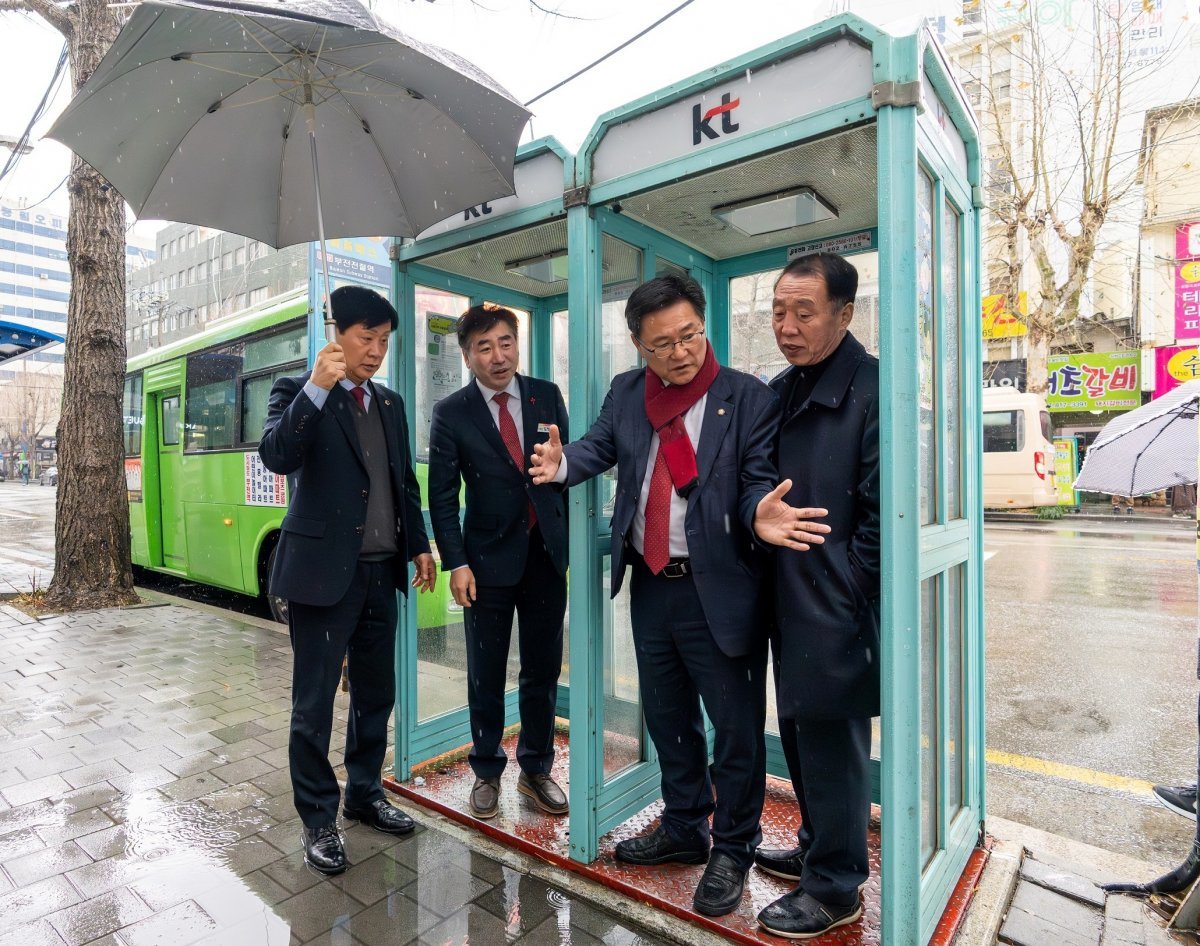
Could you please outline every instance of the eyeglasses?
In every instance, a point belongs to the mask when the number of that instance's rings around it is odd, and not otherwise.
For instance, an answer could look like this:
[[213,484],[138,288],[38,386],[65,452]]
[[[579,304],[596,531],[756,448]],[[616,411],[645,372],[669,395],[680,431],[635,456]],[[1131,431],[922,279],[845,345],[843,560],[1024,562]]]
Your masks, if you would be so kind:
[[647,346],[638,339],[638,345],[647,353],[659,359],[666,359],[671,355],[677,346],[687,347],[697,340],[704,338],[704,330],[699,330],[683,336],[674,341],[654,347]]

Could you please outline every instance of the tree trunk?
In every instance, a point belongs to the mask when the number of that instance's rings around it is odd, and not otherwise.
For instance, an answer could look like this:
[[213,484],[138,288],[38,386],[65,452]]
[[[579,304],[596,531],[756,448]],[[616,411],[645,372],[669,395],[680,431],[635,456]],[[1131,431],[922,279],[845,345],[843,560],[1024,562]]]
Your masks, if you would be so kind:
[[[67,251],[72,280],[67,325],[62,412],[58,430],[59,484],[56,503],[55,574],[46,595],[46,606],[63,610],[136,603],[131,570],[129,521],[123,461],[123,385],[125,369],[125,215],[123,198],[92,168],[75,157],[69,179],[70,204]],[[70,40],[70,63],[76,92],[92,74],[119,31],[119,21],[103,0],[77,0],[74,27]]]

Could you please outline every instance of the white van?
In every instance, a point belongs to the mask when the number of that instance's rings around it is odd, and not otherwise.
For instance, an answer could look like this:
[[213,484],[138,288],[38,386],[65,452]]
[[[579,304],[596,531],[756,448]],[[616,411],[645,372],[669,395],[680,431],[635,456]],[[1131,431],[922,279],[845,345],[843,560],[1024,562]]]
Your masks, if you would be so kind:
[[983,503],[986,508],[1032,508],[1057,505],[1058,495],[1054,473],[1055,452],[1048,409],[1043,398],[1039,395],[1003,389],[984,389],[982,401],[983,421]]

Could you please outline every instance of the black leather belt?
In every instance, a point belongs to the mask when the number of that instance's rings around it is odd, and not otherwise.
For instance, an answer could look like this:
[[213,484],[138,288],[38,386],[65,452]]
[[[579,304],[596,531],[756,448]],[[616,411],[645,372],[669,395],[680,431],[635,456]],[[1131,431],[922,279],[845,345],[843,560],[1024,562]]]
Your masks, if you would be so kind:
[[691,572],[690,562],[688,558],[676,558],[670,560],[659,573],[659,577],[678,578],[684,577]]

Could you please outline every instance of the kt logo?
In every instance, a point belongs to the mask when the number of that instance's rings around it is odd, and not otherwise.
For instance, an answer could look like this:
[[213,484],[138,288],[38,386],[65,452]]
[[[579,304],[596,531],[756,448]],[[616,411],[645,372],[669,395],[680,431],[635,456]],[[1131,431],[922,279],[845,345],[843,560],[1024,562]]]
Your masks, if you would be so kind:
[[479,218],[483,215],[491,214],[493,209],[489,206],[489,202],[485,201],[477,207],[475,206],[470,207],[463,211],[463,220],[466,221]]
[[[723,93],[720,104],[702,114],[701,110],[702,106],[699,102],[693,106],[692,115],[693,145],[699,145],[703,139],[716,140],[722,133],[727,134],[737,131],[740,125],[732,121],[732,111],[740,105],[740,98],[731,100],[731,93]],[[714,130],[710,122],[719,115],[721,119],[721,132]]]

